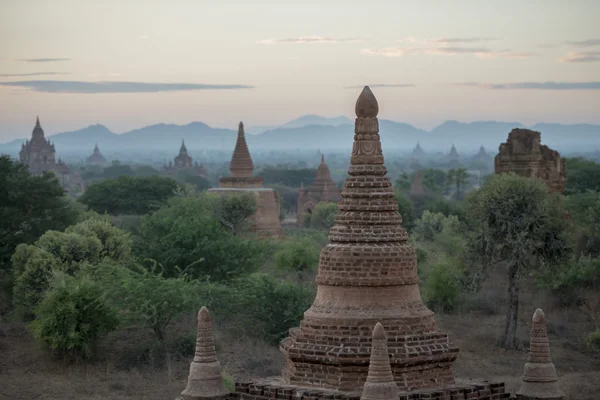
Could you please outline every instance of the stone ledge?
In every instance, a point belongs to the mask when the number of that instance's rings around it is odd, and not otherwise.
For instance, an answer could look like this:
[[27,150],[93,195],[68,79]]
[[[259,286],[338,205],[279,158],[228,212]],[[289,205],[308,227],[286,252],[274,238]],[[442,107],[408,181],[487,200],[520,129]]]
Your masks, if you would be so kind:
[[[360,400],[361,393],[347,393],[315,388],[306,388],[287,385],[278,382],[260,381],[235,383],[235,392],[230,395],[230,400]],[[399,400],[473,400],[493,400],[510,399],[510,394],[506,392],[504,382],[473,382],[468,384],[459,384],[449,387],[437,389],[425,389],[399,393]]]

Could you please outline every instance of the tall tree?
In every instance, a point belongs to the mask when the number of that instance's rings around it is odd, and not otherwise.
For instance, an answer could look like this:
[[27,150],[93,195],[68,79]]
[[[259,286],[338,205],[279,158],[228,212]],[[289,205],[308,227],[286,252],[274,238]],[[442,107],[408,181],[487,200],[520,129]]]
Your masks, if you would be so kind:
[[455,168],[453,175],[454,183],[456,187],[456,199],[459,200],[463,197],[462,196],[461,188],[465,188],[464,187],[468,180],[469,176],[468,171],[464,168],[457,168],[456,170]]
[[548,194],[546,185],[539,180],[522,177],[511,173],[496,175],[479,190],[472,192],[467,198],[467,220],[471,224],[472,232],[468,240],[467,247],[472,269],[484,268],[476,272],[485,273],[485,269],[492,266],[506,266],[509,281],[508,294],[509,299],[502,345],[506,348],[514,348],[519,346],[516,335],[517,329],[519,302],[519,280],[527,271],[540,266],[555,264],[567,258],[571,249],[568,234],[568,221],[564,213],[560,196]]
[[24,243],[31,243],[38,239],[48,229],[62,230],[76,221],[80,212],[64,197],[64,192],[54,174],[48,173],[41,176],[33,176],[28,172],[27,167],[13,160],[8,155],[2,155],[0,159],[0,275],[7,272],[10,265],[10,259],[17,245]]

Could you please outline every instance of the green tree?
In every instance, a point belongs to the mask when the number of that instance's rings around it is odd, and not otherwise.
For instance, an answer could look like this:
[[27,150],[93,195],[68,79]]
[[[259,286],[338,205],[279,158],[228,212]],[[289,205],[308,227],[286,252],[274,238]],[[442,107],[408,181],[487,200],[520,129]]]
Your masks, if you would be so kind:
[[110,179],[91,185],[86,191],[78,200],[89,207],[91,209],[100,213],[121,214],[146,214],[166,203],[169,198],[174,196],[174,192],[178,185],[175,181],[169,178],[156,176],[146,177],[121,176],[116,179]]
[[298,239],[294,238],[292,239],[287,239],[280,244],[278,249],[274,255],[276,267],[282,271],[291,271],[296,272],[301,282],[307,272],[316,270],[318,265],[320,250],[313,241],[307,238],[302,238]]
[[187,198],[174,198],[153,214],[144,216],[140,223],[135,248],[138,259],[148,265],[156,262],[162,267],[164,276],[168,278],[179,276],[182,270],[196,278],[216,282],[232,280],[238,276],[256,271],[262,263],[264,256],[264,250],[267,243],[233,235],[231,230],[218,221],[213,212],[212,203],[204,195]]
[[460,201],[463,197],[463,192],[460,190],[468,183],[469,175],[466,169],[462,168],[458,168],[454,170],[453,177],[456,188],[456,199]]
[[131,240],[128,234],[110,225],[105,219],[85,221],[71,227],[64,232],[48,231],[43,235],[32,245],[21,244],[16,249],[12,259],[14,279],[13,298],[13,305],[22,310],[34,310],[42,298],[49,285],[52,274],[56,271],[60,271],[72,276],[82,272],[93,274],[95,268],[102,260],[110,259],[128,264],[131,263]]
[[50,348],[63,357],[75,360],[92,358],[96,343],[103,336],[116,328],[118,324],[116,311],[107,305],[103,298],[103,292],[97,284],[85,277],[80,277],[76,279],[65,274],[56,272],[51,282],[50,288],[36,310],[37,319],[30,324],[30,328],[36,341]]
[[303,183],[307,185],[314,181],[316,173],[316,169],[312,168],[297,169],[282,167],[266,166],[256,175],[263,178],[265,184],[275,184],[298,188]]
[[256,197],[253,193],[225,195],[223,196],[211,193],[204,195],[203,199],[210,203],[214,217],[227,229],[234,235],[236,235],[244,232],[245,228],[249,226],[249,218],[256,213],[257,207]]
[[406,172],[407,171],[402,170],[399,177],[395,180],[394,186],[397,190],[402,192],[405,193],[409,191],[412,183],[411,178]]
[[431,169],[422,170],[421,175],[421,180],[424,187],[431,193],[440,194],[445,186],[446,174],[443,170],[435,169]]
[[582,192],[591,191],[600,192],[600,164],[586,159],[577,157],[579,158],[566,158],[565,161],[566,176],[565,189],[565,194],[584,193]]
[[468,239],[467,248],[472,268],[484,268],[501,263],[507,266],[509,282],[509,300],[503,340],[504,347],[513,348],[517,346],[517,330],[519,299],[519,278],[528,271],[545,264],[555,264],[565,259],[570,254],[570,244],[567,232],[568,222],[564,214],[562,204],[558,196],[548,194],[546,185],[538,180],[521,177],[514,174],[501,174],[493,177],[490,182],[468,196],[467,218],[473,233]]
[[411,231],[413,229],[415,221],[415,214],[414,205],[412,201],[408,197],[401,193],[396,193],[395,197],[398,205],[398,211],[402,218],[402,225],[407,231]]
[[314,208],[310,216],[310,227],[317,229],[330,229],[334,224],[335,220],[335,216],[337,212],[337,203],[318,203]]
[[10,287],[11,264],[10,260],[17,246],[22,243],[31,244],[45,232],[51,229],[62,230],[73,223],[79,218],[81,211],[71,206],[71,202],[67,199],[54,174],[48,173],[41,176],[33,176],[28,172],[27,167],[13,160],[9,156],[4,155],[0,157],[0,280]]
[[172,376],[171,358],[167,346],[168,328],[176,318],[184,313],[198,308],[200,293],[198,284],[183,277],[166,279],[159,274],[143,270],[136,271],[113,264],[105,263],[100,268],[100,276],[99,280],[104,288],[106,300],[120,311],[120,315],[125,323],[134,326],[140,324],[151,330],[154,334],[164,353],[169,375]]

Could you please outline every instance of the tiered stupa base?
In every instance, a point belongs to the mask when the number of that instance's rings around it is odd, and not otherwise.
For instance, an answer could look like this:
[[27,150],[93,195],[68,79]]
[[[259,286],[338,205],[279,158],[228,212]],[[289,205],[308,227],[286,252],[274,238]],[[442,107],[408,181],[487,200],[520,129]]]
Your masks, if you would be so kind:
[[[361,390],[347,393],[323,389],[307,388],[287,385],[281,380],[263,380],[251,382],[240,382],[235,384],[235,392],[230,395],[232,400],[341,400],[360,400]],[[428,390],[424,389],[409,392],[399,391],[399,400],[461,400],[465,399],[474,400],[495,400],[510,399],[510,394],[506,392],[504,383],[498,382],[471,382],[467,384],[459,384],[448,387]]]
[[280,206],[279,195],[274,189],[257,187],[258,188],[233,188],[221,187],[208,190],[221,195],[226,195],[247,193],[251,193],[255,195],[257,204],[257,212],[251,217],[252,231],[257,234],[260,238],[284,238],[284,232],[280,220]]

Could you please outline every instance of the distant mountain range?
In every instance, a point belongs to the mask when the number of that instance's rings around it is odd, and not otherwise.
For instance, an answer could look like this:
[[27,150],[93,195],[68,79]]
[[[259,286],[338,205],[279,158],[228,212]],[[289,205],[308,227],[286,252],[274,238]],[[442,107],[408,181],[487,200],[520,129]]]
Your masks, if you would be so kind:
[[[55,144],[58,153],[79,153],[83,155],[90,153],[97,142],[102,152],[166,150],[172,152],[178,151],[181,140],[184,139],[189,149],[204,150],[233,150],[237,131],[211,127],[201,122],[194,122],[186,125],[157,124],[118,134],[112,132],[102,125],[93,125],[79,130],[51,135],[49,139]],[[446,121],[429,132],[404,123],[380,119],[380,131],[383,148],[387,151],[408,151],[413,149],[418,141],[426,153],[447,152],[454,143],[458,152],[473,153],[482,145],[491,153],[496,153],[500,143],[504,142],[512,128],[526,128],[523,124],[515,122],[480,121],[469,123]],[[315,149],[330,150],[351,148],[354,130],[353,121],[343,116],[330,118],[313,115],[306,115],[276,127],[262,127],[262,131],[246,136],[251,150],[286,149]],[[528,128],[542,132],[542,143],[560,151],[596,150],[600,148],[600,125],[582,124],[569,125],[546,123],[539,123]],[[0,145],[0,153],[17,154],[25,138]],[[249,127],[245,130],[250,133],[253,128]],[[28,131],[23,137],[31,136]]]

